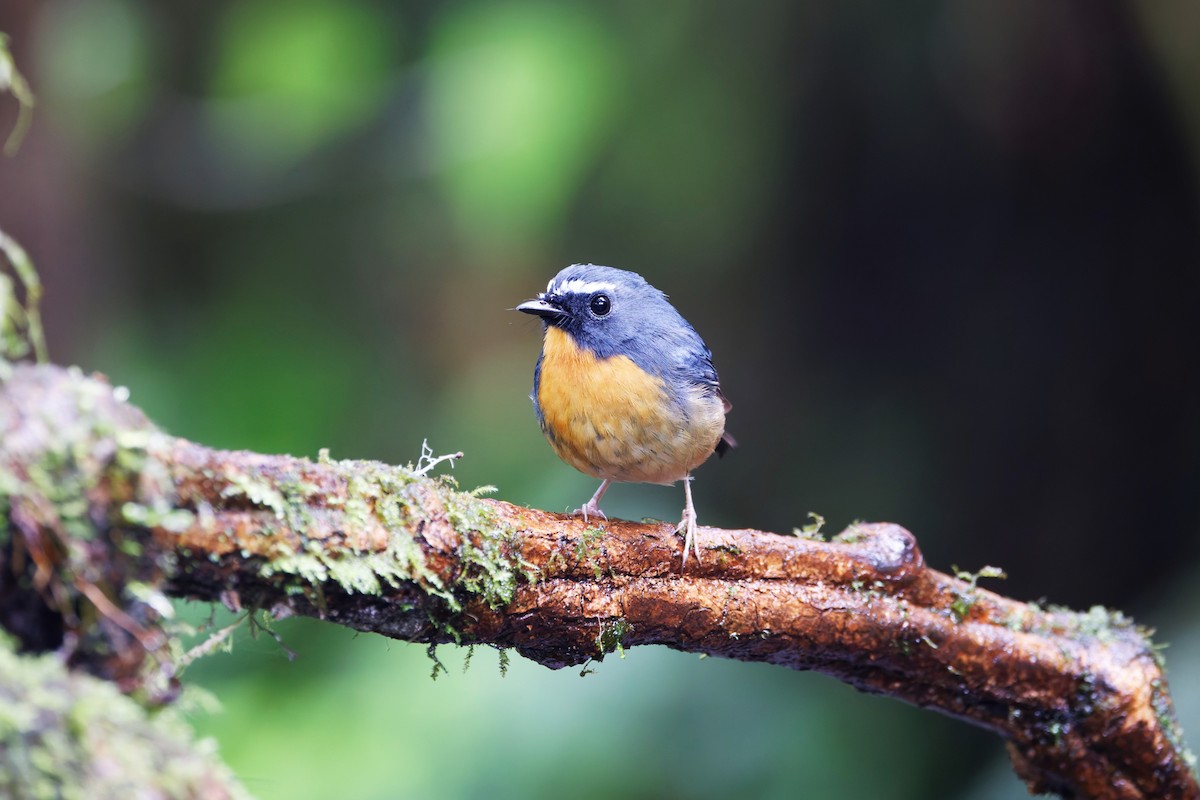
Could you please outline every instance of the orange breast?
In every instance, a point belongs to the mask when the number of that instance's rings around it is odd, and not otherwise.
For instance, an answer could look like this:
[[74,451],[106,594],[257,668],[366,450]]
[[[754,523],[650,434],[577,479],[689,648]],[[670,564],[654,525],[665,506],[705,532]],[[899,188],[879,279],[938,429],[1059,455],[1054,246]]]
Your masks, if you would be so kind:
[[588,349],[579,347],[567,333],[551,326],[546,332],[537,398],[546,435],[559,457],[580,471],[598,478],[633,482],[672,483],[691,471],[710,456],[724,428],[724,413],[720,399],[689,386],[673,399],[663,379],[645,372],[625,355],[600,359]]

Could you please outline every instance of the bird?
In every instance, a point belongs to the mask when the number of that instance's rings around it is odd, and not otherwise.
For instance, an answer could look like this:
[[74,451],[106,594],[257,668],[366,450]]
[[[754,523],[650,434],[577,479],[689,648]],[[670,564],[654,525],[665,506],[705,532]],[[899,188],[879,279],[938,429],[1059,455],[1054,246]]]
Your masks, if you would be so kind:
[[573,514],[608,519],[598,504],[614,481],[672,485],[684,482],[685,508],[676,532],[685,536],[681,568],[686,568],[690,547],[700,562],[696,515],[691,492],[692,472],[714,454],[722,455],[737,444],[725,428],[725,416],[733,407],[723,394],[710,349],[664,294],[635,272],[593,264],[573,264],[561,270],[535,298],[521,303],[513,309],[539,317],[543,327],[543,346],[534,370],[532,400],[537,420],[552,449],[565,463],[602,482],[591,499]]

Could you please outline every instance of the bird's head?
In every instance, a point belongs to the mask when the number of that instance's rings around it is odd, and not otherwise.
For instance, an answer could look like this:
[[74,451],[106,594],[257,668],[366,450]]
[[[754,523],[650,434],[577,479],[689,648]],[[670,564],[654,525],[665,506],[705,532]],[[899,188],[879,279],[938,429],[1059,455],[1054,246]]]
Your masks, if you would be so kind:
[[636,273],[593,264],[577,264],[565,268],[549,282],[545,291],[514,309],[540,317],[546,327],[556,327],[567,333],[581,346],[585,346],[600,356],[627,354],[629,350],[653,345],[656,341],[687,324],[669,303],[665,295]]

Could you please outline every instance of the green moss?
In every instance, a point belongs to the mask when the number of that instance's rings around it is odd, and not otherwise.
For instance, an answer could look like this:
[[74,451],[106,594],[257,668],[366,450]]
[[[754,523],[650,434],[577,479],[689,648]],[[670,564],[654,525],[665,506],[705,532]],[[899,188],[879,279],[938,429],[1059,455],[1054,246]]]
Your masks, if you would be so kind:
[[559,547],[557,547],[551,551],[544,564],[542,578],[544,579],[549,576],[556,574],[564,570],[567,565],[567,561]]
[[[1137,626],[1131,619],[1118,610],[1112,610],[1100,605],[1094,605],[1085,612],[1073,612],[1073,631],[1079,635],[1097,638],[1103,641],[1111,639],[1118,630],[1136,630]],[[1148,631],[1138,631],[1148,638]]]
[[510,663],[510,657],[508,649],[501,648],[499,651],[499,670],[502,677],[506,678]]
[[314,552],[304,552],[285,555],[266,562],[260,569],[260,573],[263,577],[294,576],[303,584],[316,584],[323,583],[329,575],[329,569],[327,565],[328,557],[324,557],[320,548],[314,548]]
[[491,506],[469,494],[443,491],[442,496],[449,520],[462,536],[459,557],[463,567],[458,582],[458,588],[481,598],[492,608],[499,608],[511,602],[520,583],[534,583],[537,578],[536,568],[519,556],[519,543],[516,532],[501,522]]
[[437,657],[437,643],[431,643],[427,648],[426,653],[432,664],[430,680],[436,680],[440,674],[448,673],[448,670],[443,662]]
[[[124,522],[141,527],[156,527],[175,533],[180,533],[195,523],[195,514],[187,509],[168,509],[161,505],[156,508],[133,502],[126,502],[121,508],[121,518]],[[126,550],[131,555],[140,555],[142,551],[139,543],[126,540],[129,546],[138,546],[137,550]]]
[[1082,612],[1060,605],[1046,604],[1044,600],[1031,602],[1002,621],[1011,630],[1040,635],[1060,635],[1079,638],[1092,638],[1105,642],[1131,635],[1143,639],[1145,649],[1161,662],[1159,651],[1161,647],[1152,641],[1153,631],[1137,624],[1122,612],[1097,605]]
[[969,614],[976,601],[973,595],[964,593],[956,595],[950,606],[950,610],[956,622],[962,622]]
[[[347,479],[346,497],[341,507],[348,528],[367,530],[381,526],[390,533],[386,549],[375,552],[332,552],[323,540],[308,541],[300,553],[286,553],[263,562],[260,573],[269,578],[295,578],[291,588],[305,592],[330,580],[349,593],[375,594],[411,581],[428,593],[443,599],[452,611],[461,609],[461,594],[477,595],[495,609],[511,602],[519,582],[533,580],[534,568],[520,559],[515,532],[501,523],[492,507],[471,494],[454,491],[448,475],[435,480],[418,476],[411,469],[363,461],[330,461],[326,454],[324,464],[343,470]],[[462,568],[456,583],[449,586],[427,566],[423,549],[408,531],[418,528],[422,505],[412,494],[419,485],[421,491],[436,491],[446,509],[448,521],[461,535],[459,558]],[[277,481],[275,491],[265,491],[261,485],[239,481],[235,493],[273,510],[288,528],[302,535],[311,525],[307,505],[316,488],[300,479]]]
[[577,561],[593,570],[594,577],[598,580],[603,576],[603,570],[600,563],[600,558],[603,552],[600,542],[604,535],[604,531],[599,528],[589,527],[581,535],[575,547],[575,556]]
[[8,637],[0,637],[0,796],[18,798],[79,798],[148,796],[165,797],[201,797],[223,795],[240,798],[250,797],[218,758],[213,740],[195,740],[180,711],[169,709],[151,714],[108,682],[65,670],[57,655],[17,656]]
[[822,542],[827,541],[826,536],[822,533],[822,529],[826,521],[822,515],[809,511],[808,518],[812,521],[805,525],[793,529],[793,535],[802,538]]
[[229,483],[222,491],[222,497],[229,498],[243,496],[254,506],[271,510],[279,520],[285,519],[289,508],[281,492],[264,479],[259,477],[239,472],[224,476]]
[[956,593],[950,605],[950,611],[956,622],[960,623],[967,617],[977,601],[976,589],[978,581],[982,578],[990,578],[1003,579],[1007,577],[1001,569],[991,566],[985,566],[976,572],[960,571],[957,566],[951,566],[956,577],[968,583],[967,589]]
[[[306,596],[317,608],[325,608],[324,586],[333,583],[346,593],[374,595],[410,583],[443,601],[448,612],[460,611],[465,595],[477,595],[495,609],[510,602],[521,581],[532,581],[534,568],[520,559],[516,534],[500,522],[493,508],[473,495],[453,491],[451,480],[423,478],[406,468],[365,461],[334,461],[322,452],[322,466],[340,471],[347,482],[342,500],[322,495],[320,488],[304,478],[302,465],[295,475],[276,476],[270,480],[239,474],[209,476],[215,481],[229,483],[222,496],[270,511],[279,522],[278,531],[267,525],[262,534],[272,536],[285,529],[301,537],[301,547],[261,559],[258,574],[275,582],[286,594]],[[448,583],[428,566],[423,549],[410,531],[421,530],[429,492],[437,492],[450,524],[461,534],[460,569],[453,583]],[[360,551],[341,547],[324,537],[305,538],[317,522],[311,504],[316,496],[344,515],[341,524],[349,531],[387,530],[386,546],[382,550]],[[446,614],[430,606],[430,624],[457,642],[462,637]],[[156,519],[143,509],[130,506],[127,515],[132,521],[149,522]]]
[[427,567],[420,547],[403,530],[392,530],[386,550],[377,552],[337,554],[317,540],[306,542],[304,550],[298,553],[290,553],[265,561],[260,568],[260,575],[268,578],[291,577],[297,579],[292,588],[307,592],[331,580],[348,593],[379,595],[387,585],[394,588],[407,581],[416,581],[430,593],[451,599],[439,580]]
[[596,640],[598,653],[597,660],[602,660],[605,655],[614,652],[618,652],[621,658],[625,656],[623,644],[624,639],[632,630],[632,626],[623,618],[602,621]]
[[[405,582],[415,582],[428,592],[453,602],[453,596],[437,575],[427,567],[422,549],[408,532],[410,528],[409,507],[412,501],[408,493],[415,479],[409,470],[366,461],[328,461],[324,464],[344,470],[347,476],[346,498],[341,509],[346,516],[348,528],[367,530],[381,525],[389,531],[386,549],[369,552],[338,552],[330,549],[324,540],[306,540],[301,552],[289,552],[265,561],[259,569],[263,577],[282,579],[287,590],[310,595],[326,582],[331,580],[348,593],[379,595],[386,587],[396,587]],[[319,488],[298,477],[283,477],[271,485],[239,475],[230,477],[232,489],[222,493],[230,497],[243,496],[258,506],[271,510],[286,527],[301,536],[313,525],[308,503]]]
[[[150,455],[168,441],[139,412],[125,403],[128,392],[83,375],[77,368],[21,367],[24,373],[7,386],[9,406],[0,408],[0,416],[19,410],[39,436],[26,438],[0,455],[6,466],[0,466],[4,537],[10,538],[14,506],[20,506],[26,535],[37,540],[32,546],[52,555],[49,589],[37,596],[59,614],[77,642],[76,661],[97,674],[117,675],[128,682],[133,663],[142,656],[118,626],[98,626],[91,624],[109,612],[100,610],[90,601],[99,594],[140,622],[146,635],[153,635],[161,613],[123,590],[131,581],[155,586],[170,567],[172,553],[157,550],[146,527],[154,524],[176,530],[191,520],[187,512],[173,511],[174,486],[164,467]],[[0,429],[7,429],[9,421],[0,417]]]
[[[521,559],[517,535],[478,494],[453,491],[453,480],[422,478],[409,469],[365,461],[334,461],[322,452],[322,468],[338,471],[346,482],[342,501],[327,496],[308,477],[304,461],[297,461],[292,474],[212,468],[206,479],[224,488],[222,498],[227,507],[263,509],[263,535],[282,542],[283,532],[300,537],[300,548],[262,557],[263,548],[246,546],[240,554],[288,595],[304,595],[320,608],[324,606],[324,587],[331,583],[347,593],[377,595],[402,584],[412,584],[445,602],[441,609],[460,611],[467,596],[477,596],[495,609],[511,602],[519,584],[535,579],[536,568]],[[44,446],[31,455],[9,453],[0,462],[0,520],[8,521],[13,503],[35,511],[36,530],[52,532],[54,552],[64,551],[57,564],[56,591],[64,617],[80,609],[79,633],[98,615],[76,589],[78,577],[102,589],[110,600],[152,628],[157,624],[161,597],[157,587],[172,567],[173,550],[158,551],[148,530],[181,532],[196,522],[196,512],[178,509],[174,483],[156,453],[171,446],[171,441],[124,401],[125,393],[75,371],[56,372],[45,379],[56,382],[52,403],[40,410],[46,432]],[[450,524],[460,535],[459,568],[452,582],[430,568],[414,531],[423,530],[431,492],[437,493]],[[388,531],[383,549],[363,552],[345,548],[337,531],[321,530],[321,536],[306,537],[325,523],[324,510],[312,507],[316,500],[345,515],[339,522],[348,531]],[[92,647],[101,658],[120,649],[112,641],[82,638],[81,649]],[[88,506],[93,498],[112,499],[108,523],[98,524],[98,508]],[[585,535],[586,549],[598,551],[599,530]],[[459,635],[444,618],[432,621],[455,640]],[[10,523],[0,526],[0,537],[11,537]]]
[[864,541],[869,535],[869,531],[861,520],[854,520],[846,529],[832,537],[831,541],[843,544],[855,544]]

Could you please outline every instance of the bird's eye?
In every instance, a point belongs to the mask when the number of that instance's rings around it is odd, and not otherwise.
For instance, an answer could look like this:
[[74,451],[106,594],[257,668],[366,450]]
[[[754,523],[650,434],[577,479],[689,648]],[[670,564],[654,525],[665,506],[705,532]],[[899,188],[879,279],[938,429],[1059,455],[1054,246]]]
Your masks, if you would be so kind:
[[590,309],[593,314],[599,317],[607,315],[611,310],[611,301],[607,294],[599,293],[591,298],[589,304]]

